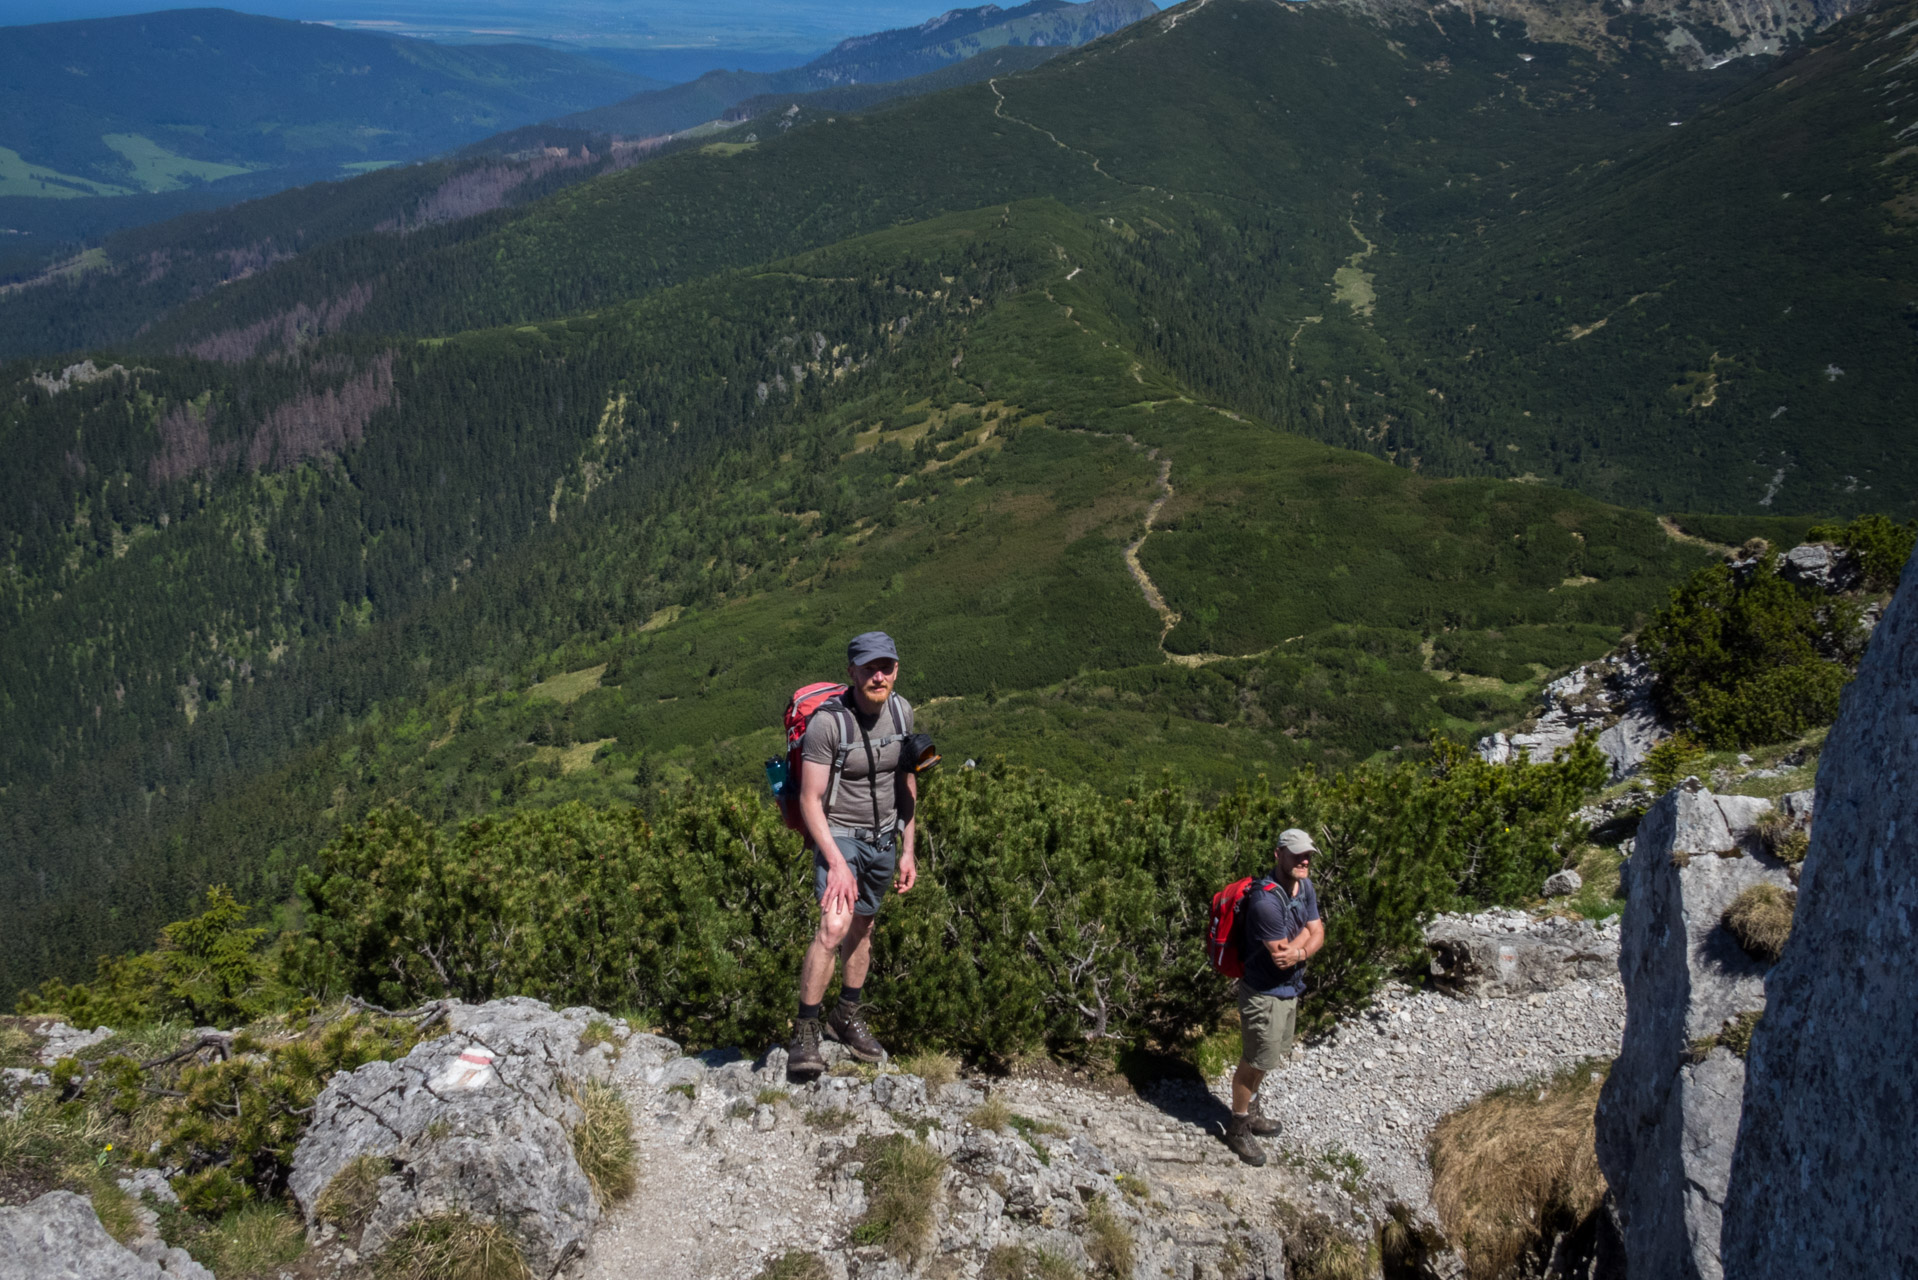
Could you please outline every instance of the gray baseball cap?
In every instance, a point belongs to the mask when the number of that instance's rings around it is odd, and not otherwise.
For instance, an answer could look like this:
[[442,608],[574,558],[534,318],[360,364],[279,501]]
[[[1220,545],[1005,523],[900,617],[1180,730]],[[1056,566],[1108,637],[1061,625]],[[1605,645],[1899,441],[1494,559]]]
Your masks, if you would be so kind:
[[876,630],[855,636],[848,644],[848,666],[859,666],[884,657],[897,662],[899,657],[895,644],[887,634]]
[[1311,837],[1304,829],[1288,828],[1281,832],[1274,850],[1275,854],[1282,850],[1295,855],[1318,853]]

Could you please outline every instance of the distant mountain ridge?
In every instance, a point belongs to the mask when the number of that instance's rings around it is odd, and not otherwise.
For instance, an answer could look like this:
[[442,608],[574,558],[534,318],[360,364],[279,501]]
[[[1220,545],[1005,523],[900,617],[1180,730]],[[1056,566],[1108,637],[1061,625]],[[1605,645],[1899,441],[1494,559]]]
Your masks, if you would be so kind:
[[[361,168],[423,159],[518,124],[616,99],[653,83],[582,56],[517,44],[455,47],[215,9],[184,9],[143,15],[6,28],[0,43],[0,199],[66,201],[78,198],[142,196],[227,183],[235,200]],[[17,221],[0,210],[0,226]]]
[[1065,0],[1036,0],[1008,11],[992,4],[970,9],[952,9],[915,27],[849,38],[800,70],[828,84],[885,82],[921,74],[999,46],[1073,47],[1153,15],[1159,8],[1149,0],[1092,0],[1078,5]]
[[845,85],[888,83],[921,76],[995,48],[1010,46],[1074,48],[1159,12],[1152,0],[1091,0],[1077,5],[1064,0],[1036,0],[1008,11],[995,5],[951,10],[920,25],[849,38],[823,56],[798,68],[770,73],[716,70],[689,83],[641,93],[613,105],[582,111],[551,122],[557,126],[638,137],[671,133],[719,118],[733,106],[762,95],[807,93]]

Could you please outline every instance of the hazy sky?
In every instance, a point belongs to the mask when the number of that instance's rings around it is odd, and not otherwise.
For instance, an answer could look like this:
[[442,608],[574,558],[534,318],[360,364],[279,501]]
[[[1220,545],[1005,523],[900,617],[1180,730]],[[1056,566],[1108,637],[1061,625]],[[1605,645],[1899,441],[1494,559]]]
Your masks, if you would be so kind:
[[[953,5],[933,0],[602,0],[253,0],[224,6],[253,13],[440,38],[523,39],[646,49],[695,46],[747,49],[820,50],[850,35],[918,23]],[[0,0],[0,24],[34,23],[129,14],[192,6],[137,0]]]

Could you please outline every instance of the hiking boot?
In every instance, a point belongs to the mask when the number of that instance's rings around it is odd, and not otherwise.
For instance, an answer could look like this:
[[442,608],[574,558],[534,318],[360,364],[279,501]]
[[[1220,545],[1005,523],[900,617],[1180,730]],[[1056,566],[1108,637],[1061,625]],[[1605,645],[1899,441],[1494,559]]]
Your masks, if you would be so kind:
[[1251,1117],[1234,1115],[1225,1133],[1225,1143],[1245,1164],[1255,1167],[1266,1165],[1267,1159],[1262,1148],[1254,1136],[1251,1126]]
[[1280,1133],[1281,1125],[1278,1120],[1263,1116],[1261,1103],[1255,1098],[1252,1103],[1247,1118],[1247,1128],[1251,1134],[1259,1136],[1272,1136]]
[[821,1021],[816,1017],[798,1019],[795,1024],[794,1037],[788,1048],[787,1071],[789,1079],[814,1078],[824,1072],[827,1066],[821,1050]]
[[824,1032],[827,1037],[845,1046],[856,1059],[869,1063],[878,1063],[885,1055],[884,1049],[871,1033],[857,1006],[849,1007],[841,1003],[836,1007],[824,1025]]

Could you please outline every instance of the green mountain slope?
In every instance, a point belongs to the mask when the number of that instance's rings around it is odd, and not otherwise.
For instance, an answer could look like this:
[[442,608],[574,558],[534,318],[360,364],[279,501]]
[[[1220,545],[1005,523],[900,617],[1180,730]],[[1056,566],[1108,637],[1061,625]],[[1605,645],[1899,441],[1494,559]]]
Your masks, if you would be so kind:
[[[1709,554],[1615,500],[1750,513],[1911,509],[1911,443],[1888,409],[1911,376],[1908,335],[1884,323],[1911,270],[1884,59],[1909,53],[1911,0],[1835,25],[1788,65],[1735,64],[1705,77],[1620,46],[1552,45],[1444,10],[1387,22],[1363,9],[1207,0],[1128,28],[1032,70],[851,118],[804,110],[511,207],[423,229],[347,232],[176,305],[89,366],[21,360],[0,373],[0,435],[17,477],[0,499],[6,561],[0,747],[0,894],[11,906],[0,985],[82,968],[94,950],[144,941],[209,881],[273,902],[329,831],[391,797],[441,820],[577,796],[649,801],[678,775],[751,777],[791,686],[832,670],[848,627],[887,626],[909,649],[908,688],[952,759],[1000,753],[1104,785],[1167,764],[1221,790],[1256,773],[1344,764],[1509,722],[1552,671],[1606,650]],[[1837,377],[1765,328],[1774,308],[1831,308],[1846,290],[1856,303]],[[1760,447],[1798,449],[1802,476],[1876,452],[1856,491],[1799,481],[1764,495],[1728,468]],[[1765,176],[1832,186],[1814,224],[1753,196]],[[87,279],[43,286],[33,306],[89,296]],[[1791,139],[1834,136],[1816,161]],[[1753,404],[1795,396],[1760,425]]]
[[[452,815],[576,795],[636,796],[664,770],[751,777],[790,687],[826,670],[849,622],[889,627],[909,646],[912,692],[954,759],[999,753],[1093,779],[1174,763],[1217,785],[1306,763],[1348,761],[1510,714],[1523,690],[1435,669],[1424,637],[1440,627],[1527,628],[1534,644],[1584,657],[1600,652],[1703,556],[1638,515],[1547,488],[1425,478],[1204,405],[1125,344],[1108,286],[1114,229],[1043,202],[907,228],[570,323],[476,333],[391,358],[394,395],[340,468],[319,460],[231,487],[208,503],[176,484],[170,519],[27,602],[7,644],[46,654],[78,617],[136,616],[139,631],[95,630],[75,671],[22,670],[3,691],[13,722],[47,726],[53,774],[16,749],[4,809],[12,848],[31,851],[10,882],[27,914],[7,975],[65,969],[171,909],[184,887],[220,878],[270,898],[335,823],[390,795]],[[137,458],[138,430],[117,460],[101,431],[173,404],[207,403],[216,429],[237,389],[212,369],[175,362],[164,372],[103,379],[52,396],[102,467]],[[1156,593],[1187,618],[1166,621],[1126,565],[1130,547]],[[303,738],[326,744],[260,774]],[[210,430],[208,450],[259,440]],[[366,613],[324,614],[361,591]],[[481,457],[460,448],[474,433],[497,443]],[[1240,648],[1187,657],[1210,639]]]
[[[1906,503],[1914,464],[1895,414],[1912,372],[1901,290],[1910,291],[1911,247],[1895,203],[1909,163],[1880,111],[1865,70],[1903,6],[1878,10],[1813,41],[1800,59],[1707,110],[1711,95],[1737,89],[1756,63],[1700,75],[1558,45],[1526,44],[1463,22],[1380,28],[1335,5],[1287,8],[1219,0],[1178,23],[1150,21],[1018,77],[939,95],[867,119],[818,122],[739,152],[673,157],[557,198],[485,236],[425,254],[391,242],[351,242],[249,281],[155,326],[151,341],[180,344],[260,320],[345,279],[365,280],[374,297],[353,323],[369,331],[436,332],[564,314],[735,265],[990,200],[1050,195],[1124,219],[1141,233],[1136,250],[1203,281],[1204,301],[1154,337],[1164,356],[1214,395],[1322,438],[1439,469],[1580,484],[1622,501],[1707,509],[1755,509],[1784,450],[1801,481],[1772,495],[1805,511]],[[1773,328],[1759,347],[1754,317],[1816,306],[1807,292],[1873,301],[1842,322],[1856,367],[1834,378],[1828,357],[1789,358],[1796,330]],[[1768,220],[1783,191],[1755,192],[1784,171],[1821,186],[1787,253]],[[1846,139],[1792,170],[1738,139],[1790,139],[1810,128]],[[1178,348],[1198,326],[1204,366],[1182,364]],[[1497,332],[1498,362],[1483,361],[1485,332]],[[1828,415],[1847,441],[1827,449]]]

